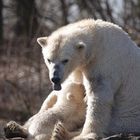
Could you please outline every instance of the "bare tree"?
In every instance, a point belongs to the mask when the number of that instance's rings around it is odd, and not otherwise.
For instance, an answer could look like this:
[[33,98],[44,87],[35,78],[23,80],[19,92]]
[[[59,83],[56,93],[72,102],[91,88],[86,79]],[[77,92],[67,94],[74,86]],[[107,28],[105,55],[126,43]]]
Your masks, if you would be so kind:
[[61,2],[61,6],[63,19],[63,23],[64,25],[68,24],[68,18],[67,20],[68,16],[68,8],[65,0],[60,0]]
[[138,0],[132,1],[124,0],[124,6],[123,10],[124,9],[122,14],[123,26],[126,31],[129,32],[129,33],[131,36],[136,42],[140,47],[140,34],[139,36],[140,32],[140,1]]
[[3,42],[3,2],[4,1],[0,0],[0,44],[4,43]]
[[37,13],[36,4],[35,5],[35,0],[15,0],[16,6],[16,10],[17,22],[15,26],[15,30],[17,35],[21,35],[24,34],[29,37],[33,37],[35,33],[38,26],[37,17],[36,18]]
[[81,10],[84,10],[88,13],[86,14],[90,16],[88,17],[93,17],[95,19],[102,18],[100,19],[107,20],[113,22],[114,22],[113,16],[112,14],[112,10],[109,2],[108,1],[108,0],[103,1],[95,0],[85,0],[87,1],[83,0],[79,0],[78,3],[79,6]]

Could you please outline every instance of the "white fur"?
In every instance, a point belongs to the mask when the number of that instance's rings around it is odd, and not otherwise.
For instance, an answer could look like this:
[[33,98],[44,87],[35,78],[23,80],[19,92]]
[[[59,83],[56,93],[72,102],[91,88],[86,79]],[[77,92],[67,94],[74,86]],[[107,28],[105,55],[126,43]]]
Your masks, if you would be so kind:
[[29,135],[29,139],[42,140],[50,140],[52,133],[53,130],[55,125],[58,121],[62,121],[66,128],[67,129],[70,131],[77,129],[83,125],[85,119],[85,115],[86,105],[84,101],[84,89],[83,85],[75,83],[68,83],[68,82],[64,84],[62,90],[60,91],[52,91],[45,101],[44,102],[40,110],[37,114],[30,118],[24,126],[24,128],[28,131]]
[[[79,72],[79,76],[81,72],[81,76],[78,80],[75,74],[72,78],[85,84],[84,85],[86,90],[87,98],[87,103],[88,107],[87,110],[86,119],[82,133],[79,137],[74,139],[87,139],[88,135],[90,139],[92,135],[96,136],[103,137],[107,134],[112,134],[122,132],[140,132],[140,49],[132,41],[128,35],[119,27],[111,23],[100,20],[94,20],[90,19],[88,20],[83,20],[63,27],[57,30],[48,37],[46,41],[48,43],[45,45],[41,44],[43,51],[43,55],[46,63],[49,68],[49,64],[46,62],[49,57],[54,65],[59,64],[61,67],[59,71],[60,72],[61,82],[65,81],[71,73],[71,72],[75,73]],[[79,42],[83,42],[85,45],[81,50],[76,47]],[[61,60],[66,59],[66,57],[69,61],[66,65],[62,65]],[[51,72],[51,69],[48,70]]]

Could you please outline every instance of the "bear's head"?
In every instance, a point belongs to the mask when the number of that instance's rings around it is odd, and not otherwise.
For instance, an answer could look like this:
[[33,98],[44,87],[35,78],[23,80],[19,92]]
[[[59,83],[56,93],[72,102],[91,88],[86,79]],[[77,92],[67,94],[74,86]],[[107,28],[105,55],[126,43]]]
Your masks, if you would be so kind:
[[83,28],[76,28],[72,30],[66,26],[61,29],[59,29],[52,34],[48,37],[41,37],[37,39],[37,41],[42,48],[42,52],[44,57],[45,62],[49,70],[49,76],[51,81],[53,85],[53,89],[56,90],[60,90],[61,88],[61,84],[76,68],[83,67],[88,60],[89,60],[88,56],[90,56],[91,50],[88,49],[91,48],[87,46],[92,45],[92,36],[88,35],[88,38],[87,35],[91,31],[85,33]]

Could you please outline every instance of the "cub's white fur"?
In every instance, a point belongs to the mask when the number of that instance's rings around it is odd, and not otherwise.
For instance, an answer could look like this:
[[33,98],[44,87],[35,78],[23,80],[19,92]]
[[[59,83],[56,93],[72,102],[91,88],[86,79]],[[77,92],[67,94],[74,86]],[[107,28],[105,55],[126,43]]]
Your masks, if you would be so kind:
[[17,129],[19,134],[18,136],[26,136],[29,140],[33,139],[34,140],[50,140],[55,124],[59,121],[63,122],[65,128],[69,131],[73,131],[83,126],[85,120],[86,108],[86,104],[84,100],[84,96],[85,90],[82,84],[67,82],[63,84],[62,89],[61,91],[52,91],[46,99],[43,104],[39,112],[32,117],[26,122],[24,126],[21,126],[15,122],[9,122],[7,125],[7,132],[13,133],[13,127],[16,133]]

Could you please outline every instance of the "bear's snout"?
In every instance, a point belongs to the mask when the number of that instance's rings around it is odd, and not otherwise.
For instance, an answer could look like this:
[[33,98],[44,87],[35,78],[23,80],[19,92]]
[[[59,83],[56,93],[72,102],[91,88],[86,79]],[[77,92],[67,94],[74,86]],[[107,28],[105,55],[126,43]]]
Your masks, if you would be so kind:
[[53,90],[61,90],[61,79],[58,77],[55,77],[51,78],[51,80],[53,84]]
[[60,89],[61,91],[61,84],[53,84],[53,90],[59,91]]
[[58,77],[55,77],[51,78],[51,81],[55,84],[56,84],[60,83],[61,79]]
[[53,90],[61,90],[61,81],[62,83],[61,79],[62,81],[61,77],[62,77],[60,73],[60,69],[59,71],[58,67],[53,66],[55,67],[51,70],[50,71],[50,79],[52,83],[53,87]]

